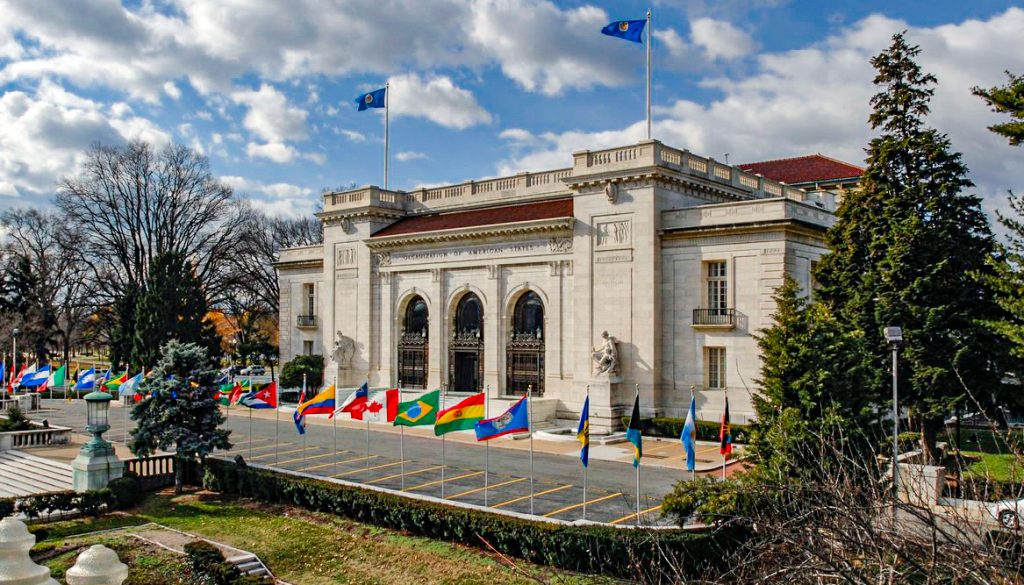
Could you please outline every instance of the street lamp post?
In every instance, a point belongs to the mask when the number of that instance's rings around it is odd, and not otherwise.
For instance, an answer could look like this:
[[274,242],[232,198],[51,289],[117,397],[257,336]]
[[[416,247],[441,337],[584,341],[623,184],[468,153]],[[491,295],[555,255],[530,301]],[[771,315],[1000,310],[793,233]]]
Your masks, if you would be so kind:
[[893,443],[892,476],[894,498],[893,515],[894,524],[896,519],[896,502],[899,496],[898,475],[898,462],[899,448],[898,444],[899,428],[898,395],[898,350],[903,341],[902,327],[894,326],[885,327],[884,335],[892,351],[892,383],[893,403],[892,407],[893,421]]
[[99,489],[107,486],[110,480],[123,476],[123,463],[117,458],[114,448],[111,443],[103,439],[102,435],[109,429],[109,407],[112,396],[106,392],[94,391],[84,396],[87,412],[86,431],[94,436],[81,448],[78,457],[72,462],[73,476],[72,480],[74,491],[81,492]]

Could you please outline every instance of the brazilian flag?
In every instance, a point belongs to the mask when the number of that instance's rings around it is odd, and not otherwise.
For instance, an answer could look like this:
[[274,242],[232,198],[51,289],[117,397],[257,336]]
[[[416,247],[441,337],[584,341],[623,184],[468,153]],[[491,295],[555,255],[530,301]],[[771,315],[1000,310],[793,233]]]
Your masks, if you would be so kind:
[[439,409],[440,395],[440,390],[434,390],[410,401],[398,403],[397,414],[393,424],[397,426],[423,426],[435,424],[437,413]]
[[626,437],[629,442],[633,444],[634,448],[633,466],[638,468],[642,454],[642,442],[640,414],[639,393],[637,393],[634,404],[630,420],[626,432]]

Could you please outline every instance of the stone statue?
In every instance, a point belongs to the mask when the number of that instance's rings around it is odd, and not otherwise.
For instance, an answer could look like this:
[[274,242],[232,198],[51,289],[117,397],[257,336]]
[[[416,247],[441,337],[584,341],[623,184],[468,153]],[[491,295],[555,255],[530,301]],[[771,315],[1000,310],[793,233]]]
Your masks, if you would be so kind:
[[352,358],[354,354],[355,346],[354,341],[350,338],[345,336],[341,331],[337,331],[337,337],[332,354],[332,358],[338,365],[339,369],[349,369]]
[[593,351],[592,356],[595,363],[594,375],[606,373],[611,376],[618,375],[619,371],[619,366],[617,346],[617,340],[606,331],[602,332],[603,341],[601,346]]
[[610,181],[606,183],[604,191],[607,199],[611,204],[615,204],[618,196],[618,185]]

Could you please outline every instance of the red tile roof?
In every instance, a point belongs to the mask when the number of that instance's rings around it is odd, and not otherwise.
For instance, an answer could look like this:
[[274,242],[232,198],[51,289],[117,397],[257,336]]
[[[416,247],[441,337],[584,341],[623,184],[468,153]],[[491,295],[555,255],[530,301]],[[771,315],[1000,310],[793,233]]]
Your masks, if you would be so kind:
[[469,228],[519,222],[569,217],[573,217],[573,199],[568,199],[496,207],[476,210],[450,212],[405,218],[374,233],[371,237],[383,237],[461,228]]
[[820,154],[743,164],[737,166],[743,170],[761,174],[768,178],[790,184],[795,184],[821,182],[861,177],[864,172],[863,168],[824,156]]

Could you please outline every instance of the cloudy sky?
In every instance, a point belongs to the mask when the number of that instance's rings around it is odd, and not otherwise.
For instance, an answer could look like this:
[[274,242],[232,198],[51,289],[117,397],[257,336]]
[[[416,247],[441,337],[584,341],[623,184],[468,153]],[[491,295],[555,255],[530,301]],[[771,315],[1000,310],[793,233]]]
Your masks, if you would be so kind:
[[[641,139],[644,126],[643,47],[598,33],[610,20],[642,18],[648,4],[629,0],[77,0],[55,3],[36,0],[0,0],[0,208],[50,202],[56,179],[74,172],[84,149],[95,143],[118,144],[136,136],[160,144],[175,140],[205,153],[217,175],[266,209],[283,215],[309,212],[321,189],[382,182],[382,111],[357,112],[352,98],[390,81],[392,89],[392,187],[407,188],[569,165],[572,150],[620,145]],[[922,64],[939,79],[930,123],[948,133],[965,158],[989,209],[1001,206],[1008,188],[1024,193],[1024,149],[1012,148],[984,128],[998,119],[968,89],[1002,83],[1005,70],[1024,73],[1024,6],[985,0],[920,0],[845,2],[766,0],[654,0],[655,139],[735,163],[819,152],[860,164],[871,131],[866,125],[873,73],[867,61],[903,29],[923,49]]]

